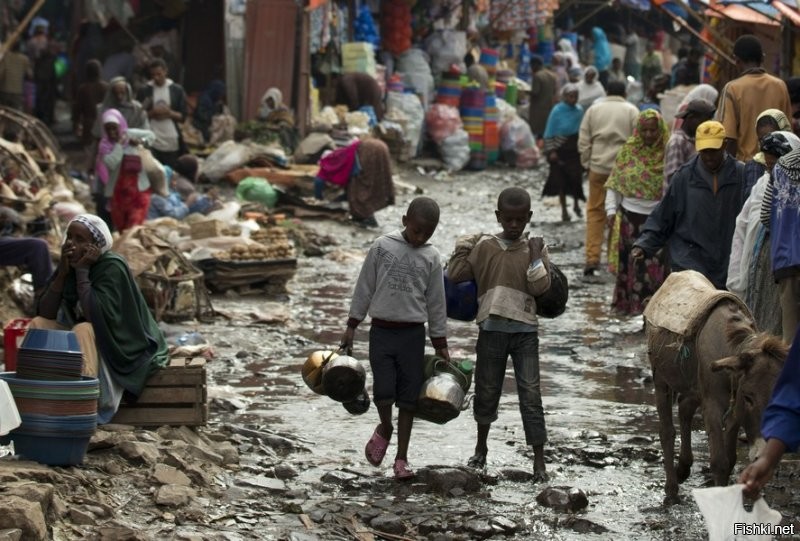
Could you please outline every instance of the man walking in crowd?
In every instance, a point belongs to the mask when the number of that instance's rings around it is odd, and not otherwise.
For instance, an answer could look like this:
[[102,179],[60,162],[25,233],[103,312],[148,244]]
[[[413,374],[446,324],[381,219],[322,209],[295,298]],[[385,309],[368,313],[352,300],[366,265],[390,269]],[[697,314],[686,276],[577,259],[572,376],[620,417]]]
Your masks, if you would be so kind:
[[784,342],[790,345],[800,321],[800,150],[795,150],[780,159],[774,169],[773,175],[774,183],[771,189],[770,220],[772,271],[780,290],[782,318],[782,330]]
[[676,118],[683,119],[680,128],[674,130],[669,139],[665,152],[664,177],[664,191],[665,191],[673,174],[696,154],[695,143],[695,136],[697,128],[700,124],[712,119],[716,107],[708,100],[700,98],[690,102],[684,110],[676,114]]
[[672,86],[680,86],[697,85],[701,83],[700,72],[700,62],[703,56],[703,52],[699,49],[693,48],[689,51],[685,60],[677,66],[673,73],[674,77]]
[[786,84],[782,80],[767,73],[762,64],[764,55],[760,41],[754,35],[744,35],[737,39],[734,45],[733,53],[740,76],[727,84],[721,93],[716,117],[724,126],[727,136],[727,150],[730,155],[743,162],[749,160],[759,151],[758,138],[755,127],[758,115],[769,108],[779,109],[791,118],[792,108]]
[[545,131],[547,120],[555,102],[556,102],[557,80],[555,75],[552,71],[545,69],[543,57],[537,55],[532,55],[530,63],[531,69],[533,74],[532,78],[530,96],[529,119],[530,127],[533,134],[537,139],[541,139]]
[[11,51],[7,51],[0,62],[0,104],[22,111],[23,107],[24,82],[26,77],[30,78],[32,75],[32,71],[29,60],[27,56],[19,52],[19,42],[15,42],[12,47]]
[[635,106],[626,101],[625,83],[615,81],[608,84],[608,96],[591,107],[585,114],[581,123],[578,144],[582,166],[589,171],[589,197],[586,210],[587,219],[586,242],[586,260],[584,270],[584,276],[595,275],[599,269],[606,221],[605,202],[605,184],[612,168],[618,151],[632,134],[637,122],[639,111]]
[[698,127],[696,133],[696,149],[699,153],[673,175],[663,199],[650,215],[631,252],[633,259],[639,259],[651,256],[666,245],[669,249],[671,267],[672,271],[693,270],[698,271],[711,281],[717,289],[725,289],[732,240],[736,218],[743,205],[741,186],[743,179],[743,164],[726,153],[725,144],[726,132],[721,123],[714,121],[706,121]]
[[181,152],[182,142],[179,124],[185,120],[187,113],[186,95],[182,87],[168,78],[167,65],[163,59],[157,58],[151,62],[149,67],[151,79],[140,93],[139,100],[147,113],[150,123],[150,129],[157,135],[153,148],[153,155],[162,163],[174,168],[177,158],[186,152]]

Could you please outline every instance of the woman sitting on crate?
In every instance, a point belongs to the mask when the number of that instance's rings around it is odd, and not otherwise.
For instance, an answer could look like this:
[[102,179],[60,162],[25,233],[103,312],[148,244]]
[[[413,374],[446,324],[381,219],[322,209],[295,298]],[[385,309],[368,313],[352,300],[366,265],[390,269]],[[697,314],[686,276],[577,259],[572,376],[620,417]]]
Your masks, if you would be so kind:
[[58,268],[46,288],[37,306],[37,316],[30,324],[30,328],[71,330],[76,333],[83,357],[83,374],[100,378],[100,397],[98,405],[98,424],[109,423],[117,410],[124,392],[139,396],[148,378],[159,368],[168,364],[168,351],[164,335],[153,318],[124,258],[111,251],[112,237],[109,228],[102,219],[94,215],[80,214],[68,224]]

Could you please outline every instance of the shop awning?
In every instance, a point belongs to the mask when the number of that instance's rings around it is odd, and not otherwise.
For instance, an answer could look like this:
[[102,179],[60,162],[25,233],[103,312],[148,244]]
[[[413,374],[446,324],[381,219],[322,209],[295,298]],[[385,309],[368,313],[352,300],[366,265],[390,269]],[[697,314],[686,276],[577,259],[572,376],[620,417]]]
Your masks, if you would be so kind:
[[[717,17],[724,16],[733,20],[741,22],[757,24],[779,26],[779,21],[765,14],[761,11],[741,4],[720,5],[717,10],[709,10],[706,12],[708,15]],[[777,15],[777,10],[772,9]]]
[[800,13],[795,9],[796,5],[794,6],[787,5],[792,0],[786,1],[780,0],[776,0],[772,2],[772,6],[792,22],[795,26],[800,27]]

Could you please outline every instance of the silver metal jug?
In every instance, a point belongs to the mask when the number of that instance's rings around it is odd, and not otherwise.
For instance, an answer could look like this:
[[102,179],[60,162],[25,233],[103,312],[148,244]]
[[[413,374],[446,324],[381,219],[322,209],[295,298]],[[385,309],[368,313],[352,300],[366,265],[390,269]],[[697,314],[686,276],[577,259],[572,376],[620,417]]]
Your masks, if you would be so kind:
[[465,392],[462,386],[453,374],[446,372],[440,372],[429,378],[423,384],[417,404],[416,417],[439,424],[443,424],[453,419],[459,415],[464,404]]

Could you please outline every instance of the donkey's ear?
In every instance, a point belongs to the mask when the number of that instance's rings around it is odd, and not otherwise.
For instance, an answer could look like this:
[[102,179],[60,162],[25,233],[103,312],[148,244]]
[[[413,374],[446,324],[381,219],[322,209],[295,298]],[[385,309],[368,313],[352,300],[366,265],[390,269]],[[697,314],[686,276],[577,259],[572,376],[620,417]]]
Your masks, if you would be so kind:
[[748,370],[752,365],[753,360],[751,355],[741,354],[740,355],[732,356],[716,360],[711,363],[711,369],[715,372],[726,369],[731,370]]

